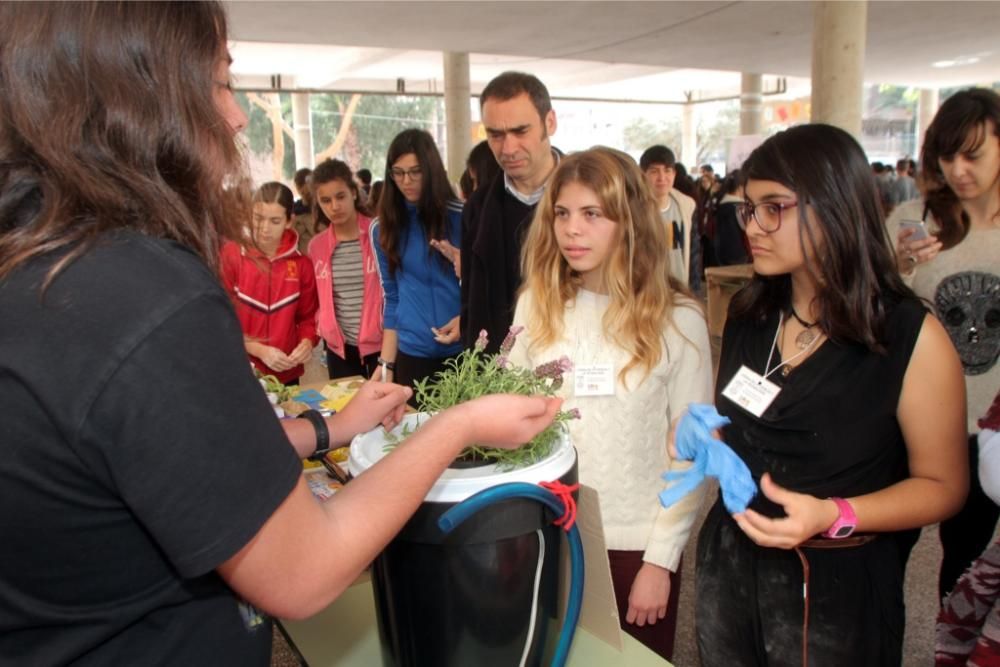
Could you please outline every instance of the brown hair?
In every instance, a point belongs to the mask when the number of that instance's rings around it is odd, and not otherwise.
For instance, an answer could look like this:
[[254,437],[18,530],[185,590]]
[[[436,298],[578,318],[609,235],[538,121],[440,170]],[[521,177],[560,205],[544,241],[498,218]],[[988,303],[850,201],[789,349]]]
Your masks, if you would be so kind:
[[220,58],[226,58],[226,18],[218,2],[177,3],[77,2],[71,3],[0,3],[0,279],[32,258],[55,251],[69,250],[51,270],[49,281],[70,262],[83,254],[103,234],[116,229],[134,229],[150,235],[175,240],[195,250],[212,268],[217,268],[221,239],[236,238],[249,210],[243,163],[227,122],[214,102],[215,70]]
[[[413,128],[400,132],[393,140],[388,149],[385,171],[384,188],[380,196],[378,206],[379,230],[379,242],[387,258],[390,272],[394,274],[401,265],[401,252],[409,220],[406,208],[406,200],[391,174],[392,167],[403,156],[411,153],[415,155],[422,173],[422,186],[420,200],[416,205],[420,223],[428,240],[448,238],[448,202],[454,199],[454,194],[433,137],[425,130]],[[428,245],[427,250],[430,256],[436,255],[443,264],[451,265],[442,255]]]
[[355,211],[370,218],[371,213],[348,165],[342,161],[334,159],[327,159],[318,165],[312,173],[313,200],[312,207],[314,225],[330,226],[330,222],[319,205],[315,190],[319,185],[338,180],[344,183],[353,194]]
[[272,181],[264,184],[255,192],[251,202],[255,203],[271,204],[278,204],[284,209],[286,220],[291,219],[293,214],[294,201],[294,197],[290,189],[282,183],[276,181]]
[[937,234],[945,249],[955,246],[964,239],[968,232],[970,221],[957,196],[948,185],[939,164],[940,159],[953,159],[957,153],[976,151],[987,139],[1000,137],[1000,95],[990,89],[972,88],[955,93],[941,105],[926,133],[921,156],[921,185],[924,191],[926,204],[940,228]]

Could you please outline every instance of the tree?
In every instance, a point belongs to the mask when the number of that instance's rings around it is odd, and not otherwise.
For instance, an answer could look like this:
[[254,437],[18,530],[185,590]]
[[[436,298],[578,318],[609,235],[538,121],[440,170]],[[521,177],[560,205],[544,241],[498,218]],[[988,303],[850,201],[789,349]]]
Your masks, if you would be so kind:
[[[259,157],[266,156],[272,161],[271,180],[289,181],[295,170],[294,136],[291,130],[291,96],[286,93],[268,93],[265,97],[257,92],[237,92],[236,99],[248,117],[248,125],[243,133],[250,152]],[[274,148],[278,141],[278,150]]]
[[718,105],[713,104],[699,109],[696,131],[696,164],[687,166],[693,169],[701,164],[714,161],[724,161],[728,150],[727,141],[740,133],[740,114],[738,102],[726,102]]
[[[437,137],[436,119],[443,116],[443,100],[435,97],[408,97],[389,95],[319,93],[310,95],[311,121],[317,162],[330,157],[342,158],[354,171],[365,166],[378,175],[384,171],[386,151],[393,138],[402,130],[417,127],[425,128]],[[237,99],[249,119],[244,135],[250,151],[259,163],[266,159],[272,165],[269,179],[289,181],[296,170],[290,93],[259,93],[250,91],[238,93]]]
[[676,119],[671,119],[655,124],[644,118],[636,118],[623,129],[623,144],[625,152],[634,153],[640,153],[650,146],[661,144],[666,146],[679,153],[681,148],[682,136],[680,121]]
[[[343,159],[355,170],[365,167],[371,169],[376,176],[384,171],[387,149],[393,138],[402,130],[417,127],[425,129],[436,135],[432,126],[434,115],[443,115],[440,109],[442,99],[434,97],[404,97],[392,95],[361,95],[352,114],[348,115],[351,96],[340,94],[314,94],[311,107],[315,146],[330,146],[338,133],[345,133],[344,139],[335,157]],[[349,119],[347,130],[343,129],[344,119]]]

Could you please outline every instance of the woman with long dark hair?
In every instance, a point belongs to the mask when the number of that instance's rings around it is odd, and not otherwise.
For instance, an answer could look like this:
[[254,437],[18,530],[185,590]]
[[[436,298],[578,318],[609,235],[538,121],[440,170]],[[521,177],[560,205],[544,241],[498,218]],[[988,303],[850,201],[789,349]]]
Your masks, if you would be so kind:
[[278,422],[247,362],[240,325],[218,275],[221,241],[238,237],[250,211],[235,135],[247,122],[229,84],[226,18],[220,3],[76,2],[72,3],[0,3],[0,347],[0,391],[4,410],[0,435],[0,662],[27,665],[86,664],[269,665],[272,631],[267,614],[299,618],[319,611],[349,585],[402,526],[450,461],[468,443],[524,443],[551,420],[559,401],[522,397],[487,397],[442,413],[322,507],[303,480],[301,458],[368,429],[397,422],[409,389],[368,382],[342,412]]
[[[918,295],[931,303],[958,351],[963,366],[968,404],[967,418],[969,463],[976,469],[978,420],[986,411],[1000,384],[1000,171],[1000,94],[982,88],[959,91],[943,102],[927,131],[922,149],[920,183],[925,196],[895,208],[886,226],[895,243],[899,268]],[[1000,511],[982,490],[976,477],[972,477],[968,501],[960,513],[939,527],[943,553],[938,592],[945,596],[961,574],[991,541]]]
[[731,421],[722,436],[746,464],[761,490],[745,512],[729,515],[719,500],[709,513],[699,537],[696,622],[702,665],[900,665],[904,622],[902,589],[905,561],[920,528],[957,512],[965,496],[968,473],[964,456],[965,408],[960,364],[944,328],[903,283],[896,272],[873,181],[861,146],[844,130],[819,124],[794,127],[767,140],[743,163],[744,204],[741,211],[752,253],[755,274],[750,284],[733,298],[724,333],[716,387],[716,409]]
[[326,227],[309,243],[309,255],[313,262],[319,294],[318,329],[325,342],[328,374],[331,379],[354,375],[369,377],[374,373],[382,342],[382,320],[383,298],[369,233],[371,218],[362,192],[354,179],[349,166],[340,160],[328,159],[317,166],[312,175],[312,187],[314,195],[314,218]]
[[444,367],[444,361],[462,351],[459,337],[460,288],[453,264],[432,247],[432,241],[446,240],[455,248],[460,248],[462,203],[455,197],[433,138],[425,130],[409,129],[396,136],[388,148],[384,189],[379,201],[378,216],[371,228],[372,242],[377,256],[385,298],[384,333],[380,360],[380,376],[406,386],[432,376]]

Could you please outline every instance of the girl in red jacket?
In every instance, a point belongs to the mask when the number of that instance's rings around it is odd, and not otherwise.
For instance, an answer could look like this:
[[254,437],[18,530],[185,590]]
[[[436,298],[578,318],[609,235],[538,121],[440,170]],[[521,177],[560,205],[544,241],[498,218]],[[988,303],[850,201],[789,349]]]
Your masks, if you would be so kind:
[[262,373],[275,375],[283,384],[296,384],[304,371],[304,362],[309,358],[318,339],[315,320],[317,308],[316,282],[310,261],[297,250],[298,235],[292,228],[293,196],[289,188],[279,182],[268,182],[254,194],[252,224],[249,236],[243,245],[229,240],[222,248],[222,271],[224,283],[233,300],[243,330],[245,348],[252,363]]
[[382,343],[382,320],[383,294],[369,237],[371,220],[350,168],[340,160],[327,160],[316,167],[312,175],[312,185],[314,196],[314,218],[319,226],[327,227],[310,241],[308,252],[315,272],[319,297],[318,326],[326,345],[327,366],[330,379],[354,375],[371,377],[375,370]]

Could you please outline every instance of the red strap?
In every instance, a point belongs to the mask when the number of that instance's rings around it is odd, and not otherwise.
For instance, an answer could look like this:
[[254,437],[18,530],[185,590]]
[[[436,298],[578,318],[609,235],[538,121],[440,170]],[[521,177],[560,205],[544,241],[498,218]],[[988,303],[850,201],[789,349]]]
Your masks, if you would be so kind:
[[575,523],[577,514],[577,506],[572,494],[579,489],[579,483],[571,485],[566,485],[558,481],[551,482],[540,482],[539,486],[543,487],[559,497],[564,506],[564,511],[563,515],[553,521],[554,525],[560,526],[567,532],[572,528]]
[[998,392],[992,404],[985,415],[978,421],[978,426],[983,429],[988,429],[996,431],[1000,431],[1000,392]]

